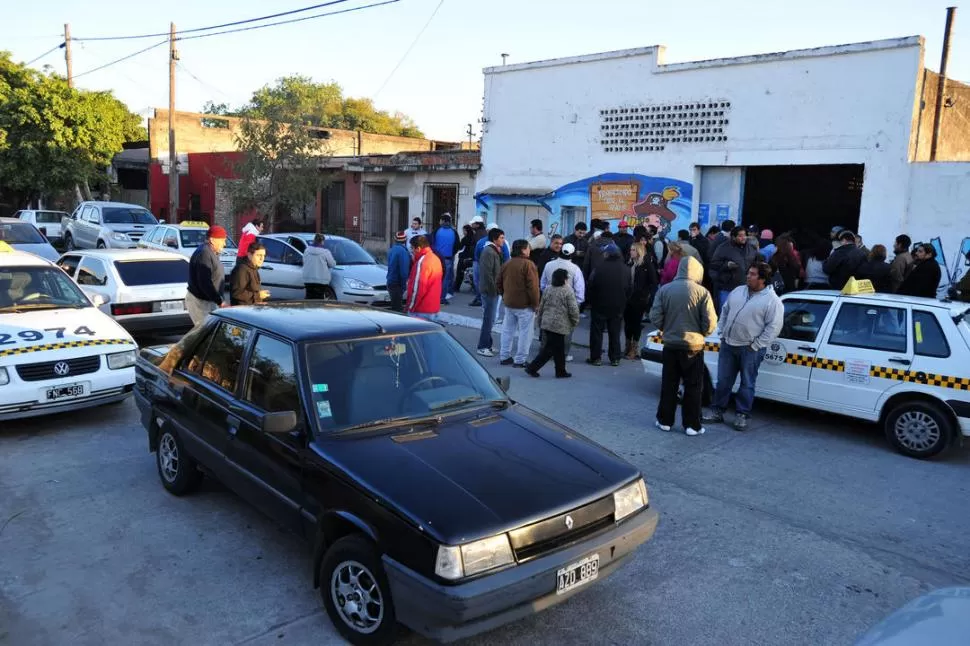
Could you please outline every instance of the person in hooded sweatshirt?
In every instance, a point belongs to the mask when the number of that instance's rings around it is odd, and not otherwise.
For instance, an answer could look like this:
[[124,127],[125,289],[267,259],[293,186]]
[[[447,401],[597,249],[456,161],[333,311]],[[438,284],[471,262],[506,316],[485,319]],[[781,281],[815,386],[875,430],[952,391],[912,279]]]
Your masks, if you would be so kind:
[[572,376],[566,369],[566,339],[579,323],[579,309],[574,291],[567,283],[570,276],[567,268],[556,268],[552,273],[552,282],[542,295],[536,316],[540,329],[544,334],[545,340],[533,361],[526,366],[525,371],[529,376],[539,377],[539,371],[550,358],[554,360],[556,378],[568,378]]
[[675,279],[658,290],[649,314],[650,321],[663,333],[661,396],[656,415],[656,428],[666,432],[671,431],[675,420],[679,385],[683,382],[682,417],[685,433],[690,436],[703,434],[701,415],[704,375],[704,358],[705,338],[715,330],[718,321],[711,295],[701,284],[704,273],[702,265],[694,257],[686,256],[681,259]]
[[240,241],[237,252],[237,262],[247,257],[249,245],[256,240],[256,237],[260,235],[264,229],[263,219],[256,217],[244,226],[241,233]]
[[625,308],[631,293],[631,277],[630,268],[623,262],[621,250],[614,243],[602,247],[602,257],[591,272],[587,285],[587,297],[591,312],[589,357],[586,362],[597,366],[602,365],[601,357],[604,331],[608,333],[608,356],[612,366],[618,366],[623,355],[620,340],[620,334]]
[[319,233],[314,236],[313,242],[304,250],[303,267],[302,274],[307,300],[321,300],[326,298],[331,280],[331,271],[336,265],[335,259],[330,250],[325,248],[324,244],[325,236]]

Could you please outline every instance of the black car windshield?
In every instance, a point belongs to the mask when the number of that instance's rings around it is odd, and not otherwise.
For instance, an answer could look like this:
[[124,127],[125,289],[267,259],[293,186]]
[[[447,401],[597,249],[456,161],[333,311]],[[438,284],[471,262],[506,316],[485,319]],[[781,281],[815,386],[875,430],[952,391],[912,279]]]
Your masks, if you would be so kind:
[[43,266],[0,267],[0,312],[15,312],[39,309],[80,308],[92,306],[80,289],[60,268]]
[[312,411],[321,434],[394,425],[418,419],[507,402],[507,398],[481,365],[444,330],[431,332],[336,342],[311,343],[305,349],[311,384]]
[[376,264],[376,260],[361,246],[355,242],[348,240],[324,239],[324,247],[331,251],[337,265],[367,265]]
[[181,243],[183,248],[191,247],[192,248],[198,247],[205,243],[207,239],[207,229],[203,228],[197,229],[181,229],[180,232]]
[[45,244],[47,241],[39,231],[30,223],[12,222],[4,222],[0,224],[0,240],[12,245],[17,244]]
[[159,223],[152,213],[142,208],[104,207],[102,210],[103,222],[107,224],[131,224],[154,225]]
[[189,261],[181,259],[171,260],[137,260],[115,261],[115,266],[123,283],[129,286],[141,286],[167,284],[187,284],[189,273]]

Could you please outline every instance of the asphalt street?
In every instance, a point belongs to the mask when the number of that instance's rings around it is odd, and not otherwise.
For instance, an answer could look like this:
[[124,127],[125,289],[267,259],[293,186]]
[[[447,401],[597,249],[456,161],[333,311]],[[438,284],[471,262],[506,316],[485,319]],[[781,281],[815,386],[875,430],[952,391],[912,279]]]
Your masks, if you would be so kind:
[[[969,449],[935,461],[916,461],[891,451],[876,428],[834,416],[759,401],[748,433],[713,426],[700,438],[656,431],[652,424],[660,381],[644,374],[638,361],[597,368],[584,364],[585,350],[577,347],[572,380],[553,380],[551,364],[537,380],[488,358],[481,361],[495,376],[513,375],[512,397],[582,432],[634,463],[646,476],[651,502],[662,515],[656,535],[626,567],[563,605],[465,643],[470,644],[662,644],[685,645],[764,644],[847,644],[898,606],[933,587],[970,583]],[[104,408],[0,425],[0,645],[191,644],[299,645],[340,643],[312,586],[307,546],[210,479],[197,494],[178,499],[163,491],[132,401]],[[467,348],[474,349],[478,330],[448,328]],[[412,634],[405,644],[426,643]]]

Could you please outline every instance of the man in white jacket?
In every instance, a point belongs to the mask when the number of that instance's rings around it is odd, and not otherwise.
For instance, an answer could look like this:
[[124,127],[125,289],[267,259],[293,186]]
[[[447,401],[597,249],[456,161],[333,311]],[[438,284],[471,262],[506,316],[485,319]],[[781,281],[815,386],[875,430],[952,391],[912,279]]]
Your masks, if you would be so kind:
[[320,300],[335,299],[335,294],[330,286],[331,278],[331,270],[337,265],[330,250],[324,247],[325,235],[317,233],[314,238],[313,243],[305,249],[303,261],[303,279],[305,286],[307,300]]
[[745,430],[749,423],[755,392],[755,387],[759,368],[765,356],[767,347],[777,338],[783,326],[784,312],[783,304],[771,285],[772,270],[766,262],[755,262],[749,269],[746,276],[746,284],[732,290],[722,308],[718,324],[719,346],[717,385],[710,413],[702,418],[703,423],[719,423],[724,421],[723,414],[726,409],[733,386],[740,373],[740,386],[735,399],[736,415],[733,427],[739,431]]

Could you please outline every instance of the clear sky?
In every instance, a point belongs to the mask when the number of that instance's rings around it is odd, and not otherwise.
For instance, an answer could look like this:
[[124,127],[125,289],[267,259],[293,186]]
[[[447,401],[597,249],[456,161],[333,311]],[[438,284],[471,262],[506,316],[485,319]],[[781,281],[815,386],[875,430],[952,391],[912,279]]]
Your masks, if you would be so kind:
[[[442,0],[400,0],[394,4],[283,26],[178,43],[183,70],[179,70],[176,106],[182,110],[200,110],[206,99],[238,105],[246,100],[254,89],[284,75],[299,73],[321,81],[336,80],[349,95],[372,97],[380,108],[409,113],[428,136],[448,140],[463,139],[469,121],[477,134],[483,94],[482,67],[500,64],[503,52],[512,63],[659,44],[667,45],[666,61],[675,62],[761,53],[912,35],[926,36],[926,66],[938,70],[946,5],[961,6],[958,0],[734,0],[484,0],[446,0],[394,75],[389,76]],[[58,44],[66,21],[76,37],[167,32],[170,20],[180,29],[212,25],[316,4],[323,0],[172,0],[148,4],[122,0],[20,0],[10,0],[0,27],[0,49],[10,49],[17,60],[28,61]],[[163,46],[99,72],[79,77],[76,84],[88,89],[111,89],[135,112],[168,105],[167,47]],[[73,43],[75,76],[162,39]],[[951,46],[950,77],[970,82],[970,1],[965,8],[958,9]],[[63,49],[36,61],[36,68],[48,64],[64,73]],[[354,0],[304,15],[380,1]]]

